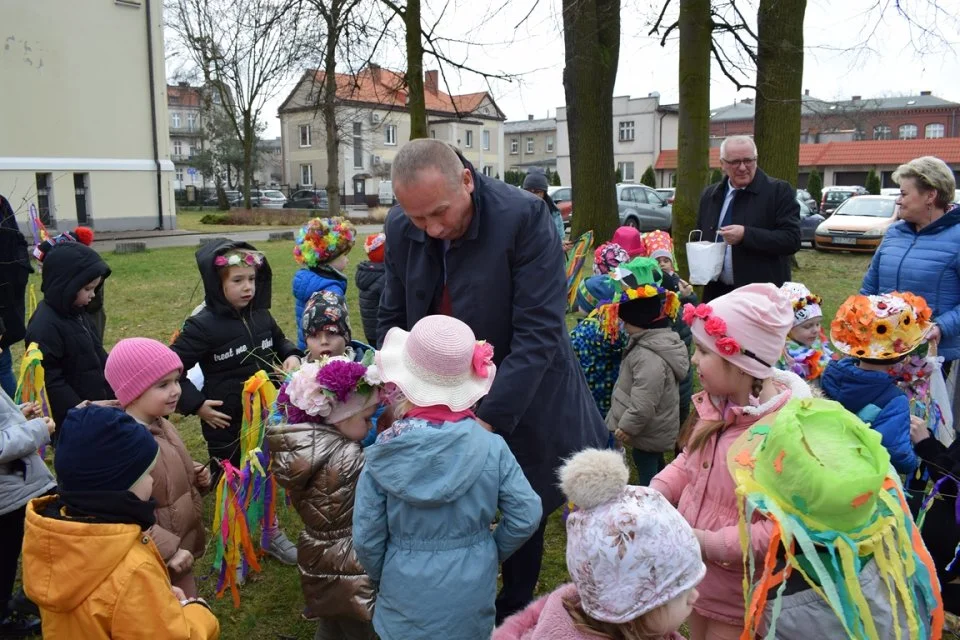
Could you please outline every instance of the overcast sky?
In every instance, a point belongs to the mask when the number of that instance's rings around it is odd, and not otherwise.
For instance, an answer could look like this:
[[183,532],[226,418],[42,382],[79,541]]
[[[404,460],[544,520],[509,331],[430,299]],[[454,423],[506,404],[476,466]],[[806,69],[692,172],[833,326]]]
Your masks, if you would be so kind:
[[[960,101],[960,0],[900,0],[900,5],[912,14],[915,25],[897,13],[893,0],[808,0],[804,29],[806,51],[803,86],[814,96],[824,99],[848,99],[853,95],[869,97],[918,93],[926,89],[947,100]],[[557,107],[564,105],[562,20],[559,0],[452,0],[437,31],[454,39],[470,40],[484,46],[448,45],[450,54],[485,72],[523,73],[517,82],[487,81],[470,73],[447,69],[447,78],[454,93],[465,93],[489,89],[508,119],[555,116]],[[661,48],[658,36],[646,35],[661,6],[661,0],[623,0],[619,69],[614,95],[644,96],[658,90],[663,104],[678,101],[678,45],[675,35]],[[738,91],[714,66],[711,81],[711,107],[754,96],[751,90]],[[403,68],[403,50],[394,44],[377,57],[382,65]],[[281,98],[270,107],[267,137],[279,136],[279,121],[274,117]],[[439,0],[425,0],[424,17],[435,16],[445,4]],[[679,0],[674,0],[666,24],[674,21]],[[756,11],[756,1],[739,0],[746,10]],[[917,24],[935,29],[935,34],[925,34]],[[436,68],[436,64],[425,60],[427,67]],[[867,40],[869,48],[860,45]]]

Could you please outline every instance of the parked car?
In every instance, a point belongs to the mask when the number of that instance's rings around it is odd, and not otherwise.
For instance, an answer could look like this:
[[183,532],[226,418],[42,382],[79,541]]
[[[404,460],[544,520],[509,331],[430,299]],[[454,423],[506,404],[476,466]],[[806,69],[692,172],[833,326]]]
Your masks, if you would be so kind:
[[292,194],[288,200],[283,204],[283,208],[314,209],[319,209],[328,210],[329,206],[328,195],[326,189],[302,189]]
[[888,228],[898,220],[899,207],[896,202],[897,198],[886,196],[861,195],[847,199],[838,207],[832,216],[824,221],[816,228],[815,245],[816,250],[833,250],[867,252],[873,252],[880,244]]
[[800,207],[801,237],[801,242],[814,244],[816,230],[820,224],[824,221],[824,217],[815,211],[803,200],[798,195],[797,200]]
[[869,194],[864,187],[856,186],[832,186],[823,188],[820,213],[827,217],[834,213],[841,203],[842,203],[850,197]]
[[805,203],[808,208],[814,213],[819,212],[819,204],[806,189],[797,189],[796,196],[798,201]]
[[881,188],[880,195],[887,196],[891,196],[896,197],[900,195],[900,191],[899,186],[895,188]]
[[644,185],[628,184],[618,184],[616,188],[620,221],[621,225],[630,226],[643,231],[661,230],[670,231],[672,226],[672,207],[653,189]]
[[568,186],[553,186],[548,188],[548,194],[560,211],[565,227],[569,227],[573,210],[572,192],[572,188]]
[[[250,206],[253,208],[270,208],[277,209],[282,208],[287,200],[286,196],[280,190],[251,190],[250,195]],[[243,206],[243,199],[241,198],[235,206]]]
[[666,202],[672,206],[674,202],[676,189],[674,188],[659,188],[655,190]]
[[[229,206],[234,206],[242,199],[241,192],[234,190],[226,190],[225,193],[227,200]],[[217,196],[216,191],[212,191],[203,199],[202,204],[205,206],[216,206],[220,204]]]

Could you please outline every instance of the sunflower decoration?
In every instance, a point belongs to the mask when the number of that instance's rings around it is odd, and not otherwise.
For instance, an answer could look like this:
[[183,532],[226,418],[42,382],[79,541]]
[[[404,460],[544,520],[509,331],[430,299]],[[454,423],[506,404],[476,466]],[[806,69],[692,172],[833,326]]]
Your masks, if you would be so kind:
[[886,294],[866,296],[862,295],[851,296],[841,306],[831,324],[831,339],[837,350],[849,356],[874,360],[892,360],[914,351],[922,342],[930,323],[932,312],[922,297],[908,293],[892,292]]

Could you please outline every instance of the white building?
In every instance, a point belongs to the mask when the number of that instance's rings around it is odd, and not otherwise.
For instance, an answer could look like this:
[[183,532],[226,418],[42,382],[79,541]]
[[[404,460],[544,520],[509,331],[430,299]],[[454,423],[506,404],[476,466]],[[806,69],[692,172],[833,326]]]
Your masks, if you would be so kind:
[[1,0],[0,17],[5,43],[0,52],[0,75],[7,95],[0,103],[0,192],[9,199],[22,225],[26,228],[28,207],[35,205],[45,223],[53,229],[70,229],[80,223],[102,230],[175,228],[175,210],[169,145],[161,2],[157,0],[99,0],[94,2],[71,0]]
[[[662,149],[677,149],[678,113],[678,104],[660,105],[658,92],[653,92],[644,98],[632,98],[623,96],[613,97],[613,125],[614,165],[611,170],[620,169],[624,182],[639,182],[643,173],[648,166],[653,166]],[[557,170],[564,185],[571,183],[571,162],[566,107],[559,107],[557,111]]]

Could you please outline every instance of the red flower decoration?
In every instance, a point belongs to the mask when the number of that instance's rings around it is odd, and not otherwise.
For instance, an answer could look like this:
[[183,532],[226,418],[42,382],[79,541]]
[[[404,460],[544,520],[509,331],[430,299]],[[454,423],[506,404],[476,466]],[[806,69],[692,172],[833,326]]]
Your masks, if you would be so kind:
[[695,317],[695,306],[689,303],[686,303],[683,308],[682,318],[685,324],[690,325]]
[[716,347],[720,354],[728,357],[740,353],[741,349],[736,340],[730,337],[724,337],[716,340]]
[[704,327],[707,334],[718,339],[726,335],[727,328],[725,321],[718,316],[713,315],[707,319]]
[[492,363],[492,359],[494,354],[494,347],[485,341],[478,341],[475,347],[473,355],[472,364],[473,370],[476,375],[482,378],[487,378],[489,375],[489,368]]
[[708,304],[702,303],[697,305],[694,312],[696,317],[703,319],[708,318],[712,313],[712,307]]

